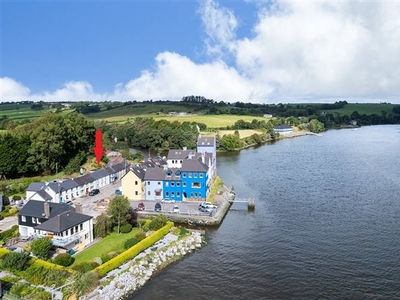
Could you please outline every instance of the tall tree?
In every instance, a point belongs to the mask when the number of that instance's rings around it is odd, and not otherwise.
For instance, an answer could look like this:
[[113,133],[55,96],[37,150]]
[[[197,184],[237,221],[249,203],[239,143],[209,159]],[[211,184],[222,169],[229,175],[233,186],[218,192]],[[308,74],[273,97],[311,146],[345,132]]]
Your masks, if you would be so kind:
[[107,213],[110,217],[113,223],[117,225],[117,232],[120,233],[120,227],[122,224],[127,222],[129,216],[128,211],[130,204],[128,198],[124,196],[120,195],[119,195],[115,197],[110,201],[108,209],[107,208]]

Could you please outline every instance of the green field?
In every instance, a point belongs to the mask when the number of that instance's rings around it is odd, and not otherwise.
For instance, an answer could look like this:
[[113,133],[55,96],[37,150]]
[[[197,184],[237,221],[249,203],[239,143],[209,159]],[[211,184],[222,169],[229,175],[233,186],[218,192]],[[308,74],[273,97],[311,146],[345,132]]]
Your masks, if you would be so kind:
[[361,115],[365,114],[366,115],[370,115],[374,114],[381,115],[382,111],[384,111],[389,114],[393,112],[392,111],[394,105],[385,103],[367,104],[349,103],[342,108],[333,110],[328,110],[328,112],[333,113],[337,113],[343,115],[350,115],[355,111],[356,111]]
[[[9,120],[10,119],[18,121],[24,120],[26,119],[33,120],[47,113],[48,112],[53,111],[53,112],[57,109],[50,109],[46,108],[42,110],[32,110],[31,108],[31,104],[1,104],[0,107],[0,117],[6,116]],[[65,114],[69,113],[73,111],[72,109],[63,109],[61,113],[61,114]]]
[[239,120],[243,120],[249,122],[255,119],[267,121],[269,119],[262,117],[250,116],[228,115],[198,115],[180,116],[158,115],[133,115],[115,116],[107,118],[98,118],[97,113],[95,119],[93,113],[92,118],[95,120],[102,120],[112,122],[121,123],[125,123],[128,119],[128,118],[132,119],[136,117],[150,117],[156,120],[166,120],[170,122],[176,121],[181,122],[193,122],[202,123],[206,124],[208,128],[226,128],[226,126],[232,126],[235,122]]

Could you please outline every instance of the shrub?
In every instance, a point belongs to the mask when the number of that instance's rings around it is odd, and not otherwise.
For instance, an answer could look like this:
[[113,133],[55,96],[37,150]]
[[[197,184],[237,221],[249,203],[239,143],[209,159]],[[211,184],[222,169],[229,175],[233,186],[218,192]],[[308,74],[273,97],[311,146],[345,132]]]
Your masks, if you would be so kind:
[[23,271],[27,269],[29,267],[31,258],[28,253],[24,252],[10,252],[6,254],[5,254],[2,259],[3,259],[2,267],[9,270],[14,271]]
[[47,238],[43,237],[44,238],[39,238],[35,240],[31,243],[31,247],[32,253],[36,256],[40,258],[46,258],[48,257],[48,253],[52,246],[51,240]]
[[146,238],[146,233],[142,231],[141,231],[137,233],[136,236],[137,239],[142,240],[145,238]]
[[130,248],[139,242],[140,240],[136,238],[130,238],[132,239],[128,239],[124,244],[124,249],[128,249]]
[[14,237],[17,237],[18,235],[18,225],[14,225],[12,228],[4,231],[0,232],[0,241],[4,241],[5,242],[9,240]]
[[19,195],[14,195],[13,198],[14,201],[21,200],[21,196]]
[[69,253],[62,253],[58,255],[54,258],[54,263],[62,266],[67,267],[73,264],[73,263],[75,259],[76,258],[72,257]]
[[109,261],[111,257],[107,254],[105,253],[103,253],[100,258],[101,258],[101,259],[103,263],[108,261],[108,259]]
[[132,225],[128,223],[121,225],[120,230],[121,233],[128,233],[132,231]]
[[94,267],[92,263],[88,262],[83,262],[71,267],[74,268],[72,269],[81,273],[85,273],[90,271],[94,269]]
[[149,230],[157,230],[163,227],[167,222],[168,221],[166,216],[162,214],[159,215],[157,215],[153,220],[152,219],[149,225]]

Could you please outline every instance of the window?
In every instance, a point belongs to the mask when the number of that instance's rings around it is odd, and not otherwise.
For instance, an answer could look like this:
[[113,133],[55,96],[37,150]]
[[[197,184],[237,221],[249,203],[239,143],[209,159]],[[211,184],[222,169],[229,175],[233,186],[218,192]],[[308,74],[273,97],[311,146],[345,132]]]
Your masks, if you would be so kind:
[[177,186],[179,187],[180,186],[180,182],[177,182],[176,185]]
[[174,186],[174,182],[171,182],[171,186]]
[[147,184],[150,185],[150,181],[148,181]]
[[156,190],[155,191],[155,195],[157,196],[161,196],[161,191],[163,190],[158,189]]
[[179,197],[180,196],[180,192],[177,192],[177,196]]
[[36,218],[34,217],[32,217],[32,223],[35,224],[36,222]]
[[186,173],[182,173],[184,179],[185,177],[186,179]]
[[161,185],[161,182],[158,182],[158,185]]
[[78,226],[75,226],[75,232],[78,232]]
[[186,182],[183,182],[183,187],[186,187]]
[[198,182],[193,182],[192,184],[192,188],[200,188],[200,183]]
[[138,185],[138,181],[135,181],[135,185]]
[[84,230],[83,229],[83,224],[80,224],[80,231]]
[[166,192],[166,197],[169,197],[169,192]]
[[26,222],[26,217],[25,216],[21,216],[21,220],[22,222]]
[[192,174],[193,173],[189,172],[188,177],[191,178],[192,178]]
[[73,235],[74,233],[74,231],[72,227],[70,230],[70,235]]
[[36,222],[37,224],[41,224],[41,223],[39,218],[36,218]]
[[138,195],[138,191],[135,191],[135,195],[137,196]]
[[194,178],[197,178],[197,173],[194,173]]
[[88,239],[89,238],[89,234],[87,232],[85,235],[85,239]]
[[167,182],[169,181],[165,182],[165,186],[168,187],[169,186],[169,182]]
[[199,175],[200,178],[203,178],[203,175],[205,174],[201,173]]
[[174,197],[175,196],[174,192],[171,192],[171,197]]
[[148,190],[148,196],[152,195],[151,194],[150,190],[149,192]]

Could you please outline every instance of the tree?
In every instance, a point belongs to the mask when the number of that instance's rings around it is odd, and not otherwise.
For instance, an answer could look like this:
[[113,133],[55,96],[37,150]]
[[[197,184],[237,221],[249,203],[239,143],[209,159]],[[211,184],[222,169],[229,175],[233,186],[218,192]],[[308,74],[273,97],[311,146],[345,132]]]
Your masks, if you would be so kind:
[[127,222],[129,216],[128,211],[130,204],[128,198],[124,196],[120,195],[119,195],[115,197],[110,201],[109,206],[107,210],[107,213],[110,217],[113,223],[117,225],[117,233],[120,233],[120,228],[121,224]]
[[48,253],[52,246],[52,243],[50,239],[43,237],[44,238],[39,238],[35,240],[31,243],[31,250],[34,255],[42,259],[46,259],[48,257]]
[[94,226],[94,230],[96,238],[97,237],[105,237],[110,232],[111,228],[111,221],[109,217],[105,214],[103,213],[96,218],[96,222]]
[[128,215],[129,215],[127,220],[129,224],[133,225],[131,226],[136,226],[137,224],[137,220],[138,216],[137,211],[136,211],[130,206],[128,209]]

